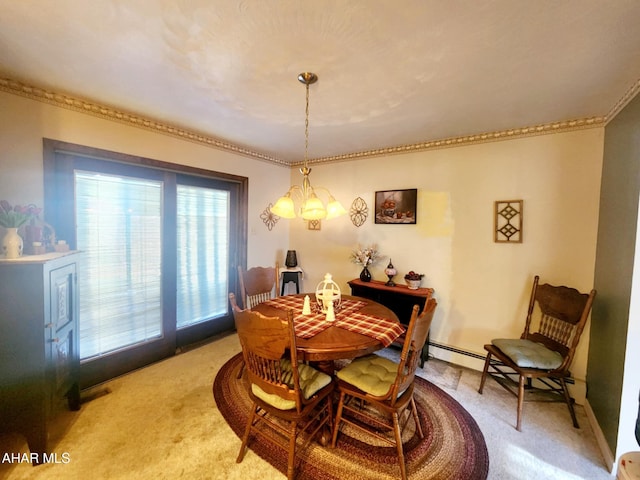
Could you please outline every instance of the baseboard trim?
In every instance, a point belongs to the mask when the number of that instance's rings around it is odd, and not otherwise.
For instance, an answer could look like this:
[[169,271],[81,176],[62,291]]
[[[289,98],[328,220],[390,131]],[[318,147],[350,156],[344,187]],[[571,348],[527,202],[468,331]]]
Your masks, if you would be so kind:
[[615,461],[614,456],[610,449],[593,411],[587,399],[584,403],[584,407],[587,418],[596,438],[597,443],[603,458],[604,463],[606,467],[613,475],[617,474],[614,471]]

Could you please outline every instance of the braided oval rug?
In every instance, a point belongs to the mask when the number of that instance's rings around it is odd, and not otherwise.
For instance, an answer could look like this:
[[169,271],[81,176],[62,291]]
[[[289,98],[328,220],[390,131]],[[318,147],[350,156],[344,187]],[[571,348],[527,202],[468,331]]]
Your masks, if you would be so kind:
[[[420,439],[411,420],[403,433],[405,457],[409,479],[435,479],[483,480],[487,478],[489,467],[488,451],[482,433],[472,416],[455,400],[444,391],[424,379],[417,377],[414,394],[425,438]],[[395,448],[342,423],[336,448],[323,447],[314,441],[300,443],[296,453],[296,479],[335,480],[351,479],[382,480],[399,478],[400,473]],[[234,432],[241,438],[251,406],[247,393],[246,375],[237,380],[242,357],[239,353],[225,363],[214,380],[213,393],[217,407]],[[287,450],[258,435],[252,435],[248,445],[255,453],[286,475]]]

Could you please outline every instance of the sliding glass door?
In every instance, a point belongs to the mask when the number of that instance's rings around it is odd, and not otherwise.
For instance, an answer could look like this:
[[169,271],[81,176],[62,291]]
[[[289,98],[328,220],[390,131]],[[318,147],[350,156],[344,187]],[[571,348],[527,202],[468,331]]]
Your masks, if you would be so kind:
[[184,328],[227,313],[229,282],[227,271],[229,255],[229,191],[186,185],[177,185],[177,328]]
[[[234,327],[228,304],[228,292],[236,290],[236,266],[243,260],[239,252],[245,252],[241,209],[245,205],[238,181],[136,165],[53,150],[49,154],[48,172],[55,172],[53,185],[47,188],[47,204],[58,204],[56,222],[61,225],[60,231],[74,248],[83,252],[78,278],[80,296],[79,333],[82,387],[89,386],[173,354],[181,347]],[[72,216],[62,215],[67,209]]]
[[75,214],[77,249],[83,252],[83,266],[78,273],[80,314],[79,339],[81,359],[87,360],[158,339],[163,338],[161,272],[163,183],[159,181],[75,170]]

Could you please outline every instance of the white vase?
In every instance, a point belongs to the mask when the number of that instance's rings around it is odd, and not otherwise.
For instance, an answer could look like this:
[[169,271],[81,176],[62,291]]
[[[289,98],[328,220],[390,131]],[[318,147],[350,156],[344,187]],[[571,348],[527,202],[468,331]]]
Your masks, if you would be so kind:
[[6,233],[2,239],[1,245],[4,258],[9,259],[15,259],[21,257],[23,252],[23,241],[18,232],[18,228],[6,228]]

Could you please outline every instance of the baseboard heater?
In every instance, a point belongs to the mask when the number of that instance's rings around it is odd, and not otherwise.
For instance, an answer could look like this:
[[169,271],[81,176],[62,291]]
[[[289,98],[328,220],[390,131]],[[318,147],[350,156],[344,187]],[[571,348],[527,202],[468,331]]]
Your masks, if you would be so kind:
[[434,347],[442,349],[467,356],[481,360],[485,360],[486,356],[475,353],[457,348],[442,344],[435,342],[429,341],[429,347]]
[[[453,347],[435,342],[429,341],[429,348],[434,347],[449,351],[484,361],[486,359],[486,355],[479,354],[465,350]],[[567,377],[569,378],[565,378],[565,382],[571,384],[575,384],[575,380],[571,377]]]

